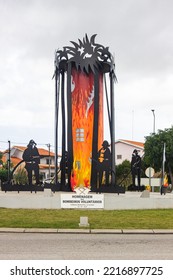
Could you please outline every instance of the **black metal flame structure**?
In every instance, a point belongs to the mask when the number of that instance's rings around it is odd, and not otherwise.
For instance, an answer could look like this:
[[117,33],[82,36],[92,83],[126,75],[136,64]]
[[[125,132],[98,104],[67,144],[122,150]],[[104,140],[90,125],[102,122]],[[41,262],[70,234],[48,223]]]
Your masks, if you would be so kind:
[[74,63],[77,70],[85,71],[88,75],[90,71],[91,71],[95,73],[97,69],[97,71],[101,71],[103,67],[103,63],[107,64],[110,68],[110,71],[114,73],[114,66],[115,68],[113,57],[109,51],[109,48],[95,43],[95,39],[96,35],[95,33],[89,40],[87,34],[85,37],[82,42],[79,38],[79,43],[77,43],[72,41],[70,42],[74,45],[71,47],[72,46],[67,46],[62,49],[64,50],[59,50],[55,53],[57,53],[56,59],[57,65],[56,63],[57,67],[63,59],[64,60],[68,61],[68,63]]
[[[91,72],[94,77],[94,98],[93,102],[94,110],[93,133],[91,161],[91,179],[90,183],[91,187],[91,191],[96,191],[98,184],[97,170],[98,168],[97,160],[98,154],[98,146],[99,106],[99,74],[102,74],[105,87],[106,102],[111,143],[111,162],[110,166],[111,174],[111,186],[116,193],[115,182],[115,131],[114,108],[114,83],[116,82],[115,67],[114,59],[108,48],[101,45],[95,42],[96,34],[93,34],[89,40],[87,34],[82,40],[78,39],[78,43],[71,41],[72,46],[66,46],[61,50],[56,50],[55,55],[55,70],[53,78],[55,79],[55,184],[59,184],[58,177],[58,146],[62,146],[61,173],[61,178],[60,180],[61,190],[70,190],[70,184],[74,162],[73,132],[72,117],[72,100],[71,96],[72,90],[72,82],[71,78],[73,69],[86,75],[90,75]],[[62,124],[62,131],[60,132],[58,128],[60,127],[59,108],[61,104]],[[106,82],[106,75],[109,74],[109,94],[108,92]],[[58,144],[59,134],[62,136],[61,143]]]

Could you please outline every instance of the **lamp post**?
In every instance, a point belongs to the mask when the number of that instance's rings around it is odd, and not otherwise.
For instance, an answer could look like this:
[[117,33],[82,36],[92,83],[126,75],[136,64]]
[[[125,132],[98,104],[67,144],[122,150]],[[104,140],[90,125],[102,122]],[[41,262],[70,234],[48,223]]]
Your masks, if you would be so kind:
[[153,109],[151,110],[153,114],[153,132],[155,135],[155,110]]
[[8,152],[8,158],[7,162],[8,164],[7,163],[8,169],[8,181],[10,184],[10,174],[11,160],[11,141],[8,141],[8,147],[9,145]]
[[50,157],[50,147],[51,145],[50,144],[46,144],[47,148],[48,146],[49,154],[49,180],[51,176],[50,171],[50,160],[51,162]]
[[[153,134],[155,134],[155,110],[153,109],[151,110],[153,114]],[[150,170],[149,174],[150,172],[149,177],[150,185],[151,187],[151,168],[150,166]],[[152,186],[152,192],[154,192],[154,186]]]

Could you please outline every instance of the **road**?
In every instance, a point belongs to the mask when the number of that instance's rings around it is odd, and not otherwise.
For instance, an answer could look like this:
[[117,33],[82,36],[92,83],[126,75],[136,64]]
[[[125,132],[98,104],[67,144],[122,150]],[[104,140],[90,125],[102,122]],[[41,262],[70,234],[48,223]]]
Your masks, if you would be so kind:
[[173,260],[173,234],[69,234],[65,234],[25,233],[0,233],[0,260],[20,260],[44,260],[42,259],[51,260],[79,260],[77,259],[86,260],[134,260],[136,259],[141,260]]

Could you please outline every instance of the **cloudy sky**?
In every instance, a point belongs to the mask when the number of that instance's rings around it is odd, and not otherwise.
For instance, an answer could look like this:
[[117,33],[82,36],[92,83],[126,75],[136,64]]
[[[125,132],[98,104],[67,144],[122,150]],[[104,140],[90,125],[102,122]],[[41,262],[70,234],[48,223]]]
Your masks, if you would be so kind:
[[39,144],[45,144],[50,143],[53,148],[54,142],[54,82],[52,78],[54,70],[54,53],[56,49],[69,45],[71,40],[76,42],[84,37],[86,33],[90,36],[97,33],[96,42],[109,47],[110,52],[115,55],[116,71],[118,82],[115,86],[115,108],[116,124],[115,131],[116,139],[126,139],[138,141],[144,141],[145,137],[153,132],[154,117],[151,110],[155,109],[155,122],[156,130],[172,127],[173,81],[173,0],[110,0],[106,1],[96,0],[83,1],[79,0],[0,0],[0,150],[6,148],[8,139],[13,144],[27,143],[32,138]]

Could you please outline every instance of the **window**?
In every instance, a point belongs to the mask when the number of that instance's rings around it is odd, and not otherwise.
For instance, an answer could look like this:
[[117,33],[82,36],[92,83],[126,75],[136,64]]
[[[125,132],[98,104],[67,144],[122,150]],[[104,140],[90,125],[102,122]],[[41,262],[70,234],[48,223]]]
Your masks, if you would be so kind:
[[48,157],[46,160],[46,163],[47,165],[52,164],[52,160],[50,158],[50,161]]
[[122,155],[117,155],[117,159],[122,159]]

